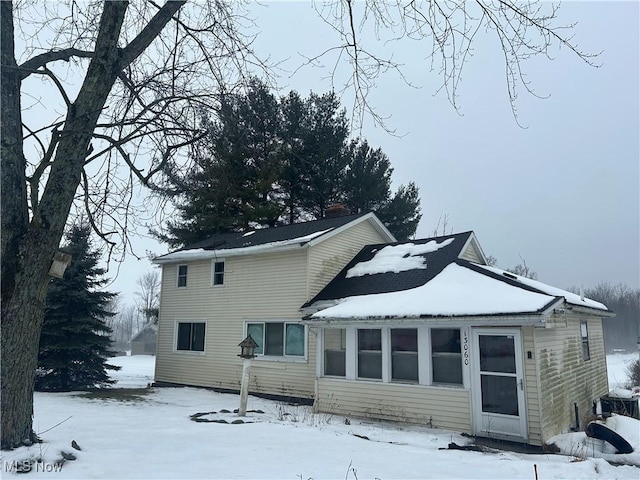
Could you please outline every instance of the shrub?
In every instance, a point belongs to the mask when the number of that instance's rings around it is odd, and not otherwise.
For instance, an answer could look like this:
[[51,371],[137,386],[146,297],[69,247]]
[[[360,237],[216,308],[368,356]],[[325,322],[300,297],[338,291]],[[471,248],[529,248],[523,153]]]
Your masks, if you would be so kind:
[[631,362],[627,367],[627,374],[629,379],[630,387],[636,386],[640,386],[640,359],[635,359],[637,360]]

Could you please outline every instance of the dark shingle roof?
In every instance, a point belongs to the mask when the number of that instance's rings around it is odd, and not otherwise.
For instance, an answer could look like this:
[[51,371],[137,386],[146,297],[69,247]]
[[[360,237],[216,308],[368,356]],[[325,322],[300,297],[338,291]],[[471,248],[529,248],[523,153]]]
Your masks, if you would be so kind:
[[326,230],[333,230],[349,223],[367,214],[356,214],[318,220],[268,228],[258,229],[239,232],[219,234],[213,236],[199,242],[188,245],[178,251],[198,249],[211,250],[241,248],[262,245],[274,242],[290,240],[302,237]]
[[[319,301],[334,300],[347,297],[401,291],[411,289],[423,285],[432,279],[451,263],[456,261],[461,253],[463,248],[473,232],[469,231],[462,233],[409,241],[365,246],[334,279],[313,298],[301,308],[307,307]],[[433,252],[421,254],[420,256],[424,257],[427,268],[419,268],[395,273],[391,272],[365,275],[347,278],[347,272],[357,264],[371,260],[379,250],[387,246],[393,246],[410,244],[419,245],[433,241],[440,243],[449,239],[454,239],[451,243]]]

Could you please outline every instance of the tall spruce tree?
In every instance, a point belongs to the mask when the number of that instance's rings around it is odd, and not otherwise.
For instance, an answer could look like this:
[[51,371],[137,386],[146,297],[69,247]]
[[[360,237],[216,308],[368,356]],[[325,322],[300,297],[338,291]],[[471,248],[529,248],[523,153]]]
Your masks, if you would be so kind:
[[388,158],[380,148],[374,149],[363,139],[348,140],[350,133],[345,111],[334,93],[316,94],[312,92],[304,99],[295,90],[278,100],[263,82],[254,79],[249,82],[247,92],[222,95],[220,106],[212,117],[206,119],[209,135],[198,155],[196,169],[181,177],[176,175],[170,192],[177,207],[178,219],[167,222],[166,233],[152,232],[174,248],[193,243],[215,234],[323,218],[326,209],[333,204],[342,203],[354,213],[375,212],[398,240],[405,240],[415,233],[420,217],[420,199],[415,184],[401,185],[394,195],[391,191],[391,176],[393,172]]
[[35,386],[36,390],[59,391],[79,390],[108,386],[114,382],[108,375],[107,370],[117,370],[121,367],[109,365],[106,360],[115,354],[111,350],[110,328],[106,324],[106,320],[115,314],[107,310],[109,303],[117,294],[99,290],[109,281],[104,276],[105,270],[98,266],[100,252],[93,249],[90,238],[91,230],[89,224],[79,224],[71,227],[66,237],[66,245],[61,249],[72,256],[72,260],[63,277],[52,280],[47,293],[45,317],[40,339],[38,366]]

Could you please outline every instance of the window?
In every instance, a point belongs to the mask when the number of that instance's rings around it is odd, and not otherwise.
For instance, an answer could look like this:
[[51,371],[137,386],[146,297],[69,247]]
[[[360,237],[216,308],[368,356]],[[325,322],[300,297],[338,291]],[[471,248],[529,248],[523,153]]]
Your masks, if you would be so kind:
[[433,383],[454,384],[462,384],[462,361],[460,335],[460,329],[431,329],[431,336],[432,368],[433,379]]
[[391,329],[391,355],[392,369],[391,376],[392,380],[418,382],[418,350],[417,329]]
[[296,323],[276,322],[247,323],[247,334],[251,336],[256,342],[258,346],[255,351],[256,354],[268,356],[304,356],[305,350],[305,330],[303,325]]
[[346,329],[324,329],[324,375],[345,377],[346,373],[345,353],[346,353]]
[[180,351],[195,351],[204,352],[205,322],[178,322],[177,345],[176,349]]
[[590,359],[589,343],[588,332],[587,322],[582,320],[580,326],[582,343],[583,359],[586,361]]
[[187,285],[187,274],[188,266],[186,265],[178,265],[177,276],[177,286],[180,287],[186,287]]
[[225,261],[216,261],[213,265],[213,270],[212,285],[224,285]]
[[358,329],[358,364],[357,369],[358,377],[363,378],[382,379],[382,342],[380,329]]

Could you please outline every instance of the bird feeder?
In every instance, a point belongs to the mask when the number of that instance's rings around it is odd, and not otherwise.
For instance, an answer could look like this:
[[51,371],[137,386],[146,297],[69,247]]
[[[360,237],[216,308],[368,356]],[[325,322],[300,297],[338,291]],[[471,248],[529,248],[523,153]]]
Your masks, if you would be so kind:
[[59,251],[54,254],[54,257],[49,271],[49,275],[56,278],[63,278],[64,272],[71,262],[72,256],[68,254]]
[[238,344],[241,348],[241,352],[238,356],[244,359],[251,359],[256,357],[254,352],[258,345],[252,337],[249,334],[243,341]]

